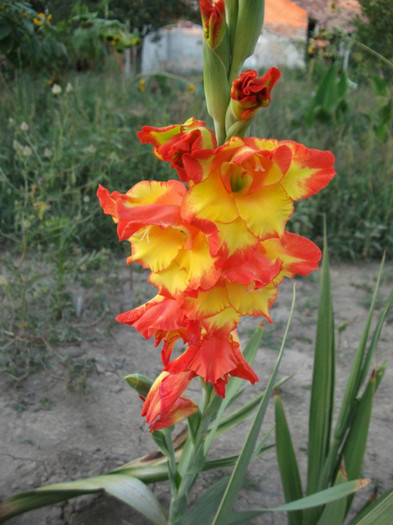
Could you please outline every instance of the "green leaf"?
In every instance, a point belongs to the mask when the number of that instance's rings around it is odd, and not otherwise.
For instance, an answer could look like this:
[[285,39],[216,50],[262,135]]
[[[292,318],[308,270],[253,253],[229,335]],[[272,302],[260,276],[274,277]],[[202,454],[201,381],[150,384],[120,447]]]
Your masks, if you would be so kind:
[[355,519],[351,521],[349,525],[389,525],[392,523],[393,507],[393,488],[375,502],[362,511]]
[[[265,394],[265,390],[263,392],[246,403],[245,403],[238,409],[222,419],[214,435],[214,439],[220,436],[232,428],[238,425],[249,418],[250,418],[255,409],[259,404],[262,398]],[[274,389],[278,388],[283,384],[290,379],[291,376],[286,376],[279,381],[274,384]]]
[[230,101],[230,87],[227,80],[227,76],[225,66],[221,59],[211,47],[204,41],[203,46],[204,76],[204,86],[207,108],[208,112],[214,121],[216,134],[218,145],[221,145],[225,140],[225,117],[228,105]]
[[288,332],[294,309],[295,299],[295,289],[294,287],[292,304],[289,318],[275,366],[268,383],[265,394],[262,399],[259,408],[235,466],[218,510],[211,525],[227,525],[232,512],[232,508],[242,484],[250,461],[253,455],[258,436],[277,375],[283,353]]
[[202,523],[207,523],[211,515],[216,509],[223,494],[229,478],[228,475],[212,485],[200,496],[198,498],[196,502],[181,518],[176,521],[174,525],[199,525]]
[[387,91],[388,85],[386,81],[380,76],[376,74],[372,74],[371,77],[372,84],[376,95],[385,95]]
[[[375,288],[366,321],[345,389],[341,406],[334,433],[334,440],[329,452],[329,455],[325,463],[322,479],[322,484],[326,483],[335,476],[335,470],[337,467],[337,455],[342,448],[344,439],[348,432],[357,403],[356,399],[360,396],[360,392],[366,379],[369,370],[368,370],[378,344],[382,328],[389,310],[393,301],[393,291],[380,315],[376,326],[374,330],[368,350],[366,349],[380,282],[383,269],[384,260],[382,260]],[[383,374],[383,367],[377,371],[377,378],[376,387],[378,386]]]
[[157,430],[153,432],[152,431],[151,436],[161,452],[167,457],[171,456],[170,455],[170,451],[167,444],[167,440],[166,436],[164,432],[159,430]]
[[228,30],[230,41],[230,45],[231,51],[234,46],[234,42],[236,34],[236,30],[238,14],[238,6],[239,0],[225,0],[226,15]]
[[6,23],[2,23],[0,26],[0,40],[2,40],[6,38],[12,31],[12,27],[11,25]]
[[141,397],[146,398],[149,391],[153,383],[151,379],[144,375],[140,374],[130,374],[124,378],[130,387],[137,391],[137,392]]
[[[234,525],[247,524],[253,519],[263,514],[271,512],[284,512],[308,509],[309,508],[318,507],[348,496],[368,485],[370,480],[365,479],[355,481],[351,481],[332,487],[290,503],[285,504],[277,507],[251,511],[232,513],[228,519],[227,524],[230,525]],[[335,523],[331,522],[331,525],[336,525]],[[373,525],[376,525],[375,521]]]
[[[377,324],[375,328],[372,336],[370,345],[366,355],[363,361],[361,369],[361,374],[359,380],[359,390],[361,385],[363,385],[368,373],[371,362],[379,342],[381,332],[383,327],[385,323],[386,318],[392,306],[393,302],[393,290],[392,290],[386,303],[384,307],[379,316]],[[376,292],[378,288],[378,284],[376,290]]]
[[[335,350],[333,314],[327,246],[325,237],[323,261],[321,271],[320,297],[319,301],[318,316],[312,384],[309,422],[307,494],[312,494],[327,486],[320,486],[321,472],[329,449],[334,399],[335,367]],[[312,523],[314,518],[305,516],[305,523]]]
[[[345,515],[346,514],[347,502],[345,498],[341,498],[329,503],[325,507],[320,518],[317,523],[317,525],[330,525],[335,524],[340,525],[344,523]],[[339,485],[348,481],[346,473],[343,465],[339,470],[334,485]]]
[[[356,479],[360,474],[367,442],[368,433],[374,396],[376,385],[376,370],[374,370],[364,393],[361,398],[353,415],[353,418],[348,435],[346,439],[342,454],[349,481],[350,480]],[[353,498],[349,498],[347,509],[348,511]]]
[[236,78],[243,65],[244,60],[253,54],[258,40],[261,34],[264,18],[264,0],[248,0],[238,2],[237,11],[236,29],[235,38],[230,34],[230,41],[233,42],[232,57],[232,65],[229,79],[230,83]]
[[[285,414],[279,395],[275,394],[276,446],[277,457],[286,503],[302,498],[303,494],[300,475],[290,433]],[[288,525],[302,525],[303,519],[303,515],[301,511],[288,513]]]
[[129,505],[157,525],[166,525],[166,517],[161,505],[148,487],[138,479],[124,474],[113,473],[85,479],[51,485],[11,497],[0,505],[0,523],[12,517],[32,509],[55,503],[86,494],[105,492],[115,497]]
[[348,87],[348,83],[347,76],[345,72],[346,71],[342,71],[339,78],[337,86],[337,95],[339,99],[340,99],[344,98]]
[[323,78],[321,82],[317,93],[320,97],[320,102],[323,108],[328,114],[332,114],[337,104],[338,100],[338,94],[337,89],[338,85],[337,80],[337,70],[333,64],[326,73]]

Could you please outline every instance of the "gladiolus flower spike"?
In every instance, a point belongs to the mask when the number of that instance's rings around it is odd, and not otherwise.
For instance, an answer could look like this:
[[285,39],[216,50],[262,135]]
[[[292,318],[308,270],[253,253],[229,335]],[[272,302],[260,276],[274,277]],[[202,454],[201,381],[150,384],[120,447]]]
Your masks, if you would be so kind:
[[[175,168],[181,181],[141,181],[124,194],[99,187],[98,196],[105,213],[111,215],[116,223],[119,239],[131,242],[131,252],[127,262],[137,262],[150,271],[149,281],[157,288],[157,294],[145,304],[118,316],[117,321],[133,326],[147,339],[154,335],[156,346],[162,344],[161,355],[164,370],[156,380],[144,402],[142,413],[153,430],[170,426],[197,411],[197,405],[182,395],[191,380],[197,376],[212,384],[217,394],[224,397],[229,375],[245,379],[254,384],[259,378],[243,357],[237,333],[237,326],[241,315],[262,316],[271,321],[269,311],[276,298],[279,284],[286,278],[307,274],[317,268],[321,255],[319,248],[308,239],[286,231],[286,224],[293,211],[293,201],[308,197],[325,187],[335,175],[333,153],[310,149],[291,141],[284,141],[233,137],[217,148],[214,135],[202,122],[191,118],[185,124],[158,128],[145,126],[139,136],[142,142],[153,144],[155,155]],[[260,105],[268,103],[270,90],[278,76],[273,70],[264,80],[263,99],[256,102]],[[177,341],[184,350],[176,358],[171,357]],[[254,95],[249,75],[246,83],[251,84],[247,106]]]

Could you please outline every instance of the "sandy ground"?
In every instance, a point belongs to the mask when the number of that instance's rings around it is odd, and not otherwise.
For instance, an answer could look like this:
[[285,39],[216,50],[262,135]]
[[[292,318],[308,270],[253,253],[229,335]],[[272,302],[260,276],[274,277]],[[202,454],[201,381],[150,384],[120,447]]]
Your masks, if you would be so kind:
[[[31,375],[17,387],[10,385],[6,376],[0,376],[0,494],[1,498],[46,484],[103,473],[155,449],[144,422],[140,415],[141,401],[122,379],[126,374],[139,372],[154,377],[160,372],[160,356],[152,341],[146,341],[130,327],[112,324],[110,330],[97,331],[94,337],[54,348],[54,359],[49,368]],[[306,470],[307,426],[316,320],[319,276],[315,273],[306,279],[297,280],[297,305],[280,371],[280,377],[294,373],[294,377],[282,387],[281,394],[290,424],[303,478]],[[337,370],[337,405],[347,380],[349,368],[360,336],[378,269],[378,264],[332,266],[332,277],[335,323],[338,335]],[[393,486],[393,345],[393,316],[391,312],[383,331],[376,359],[377,363],[389,360],[384,379],[376,395],[366,456],[363,467],[364,475],[371,478],[382,492]],[[10,525],[143,525],[147,522],[117,500],[102,496],[91,496],[37,510],[9,521]],[[274,452],[270,450],[252,464],[237,505],[239,509],[270,507],[284,502]],[[260,392],[265,386],[275,360],[292,298],[292,283],[288,281],[282,287],[272,313],[274,324],[267,327],[254,367],[260,378],[260,383],[245,390],[248,398]],[[58,378],[58,356],[71,356],[92,363],[85,389],[69,390],[66,381]],[[136,304],[149,294],[145,281],[145,274],[135,273],[133,288],[128,285],[111,296],[110,305],[113,316]],[[249,425],[244,423],[241,428],[218,440],[212,450],[212,458],[236,453]],[[386,265],[380,297],[385,299],[393,286],[393,267],[391,263]],[[286,523],[285,514],[264,515],[252,523],[280,525]],[[241,328],[241,338],[244,343],[257,323],[257,319],[246,319]],[[152,487],[160,500],[166,503],[168,499],[168,486],[164,483]],[[272,424],[272,403],[261,431],[266,432]],[[209,475],[197,487],[197,492],[218,474]],[[191,389],[190,398],[197,393],[198,387],[196,382]],[[370,493],[366,489],[363,499]]]

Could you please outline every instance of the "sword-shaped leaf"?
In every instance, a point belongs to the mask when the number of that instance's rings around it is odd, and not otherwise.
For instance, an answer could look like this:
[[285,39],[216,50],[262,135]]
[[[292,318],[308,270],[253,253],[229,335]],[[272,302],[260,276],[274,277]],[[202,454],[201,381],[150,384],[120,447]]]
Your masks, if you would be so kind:
[[43,487],[11,497],[0,505],[0,523],[23,512],[86,494],[99,493],[104,492],[115,497],[129,505],[157,525],[166,525],[167,519],[163,510],[157,499],[148,487],[138,479],[124,474],[113,473],[80,480],[55,484]]
[[[277,459],[286,502],[294,501],[303,497],[303,493],[300,475],[291,437],[290,432],[285,414],[279,395],[276,393],[275,398],[276,445]],[[301,510],[288,513],[288,525],[302,525],[303,519],[303,514]]]

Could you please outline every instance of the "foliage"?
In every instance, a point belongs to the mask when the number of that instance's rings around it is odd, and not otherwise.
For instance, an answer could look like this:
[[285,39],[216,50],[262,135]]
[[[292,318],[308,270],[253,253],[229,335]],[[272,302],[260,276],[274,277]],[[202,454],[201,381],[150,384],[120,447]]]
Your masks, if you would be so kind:
[[109,7],[114,16],[122,20],[129,21],[131,27],[136,29],[143,38],[149,33],[169,24],[181,19],[200,21],[200,15],[195,1],[191,0],[183,0],[175,2],[169,2],[166,0],[151,0],[148,2],[141,0],[111,0]]
[[29,3],[5,0],[0,3],[0,51],[16,67],[28,67],[38,68],[64,60],[66,53],[65,47],[58,38],[59,32],[57,28],[51,23],[52,15],[37,11],[31,7]]
[[83,68],[84,63],[86,68],[90,68],[95,63],[102,63],[103,59],[108,56],[108,46],[117,52],[122,53],[126,48],[140,45],[140,39],[138,33],[130,33],[125,25],[117,20],[98,17],[98,12],[89,12],[86,8],[73,15],[68,21],[59,24],[63,31],[64,37],[68,44],[71,53],[79,68]]
[[321,80],[316,93],[305,116],[305,122],[311,127],[317,119],[322,122],[327,122],[331,121],[336,122],[340,119],[342,113],[348,109],[348,104],[346,98],[348,86],[348,79],[346,73],[343,71],[340,72],[333,64],[324,74]]
[[[351,368],[338,417],[334,419],[336,365],[335,361],[336,349],[330,281],[326,246],[321,274],[320,295],[309,418],[307,494],[310,495],[329,487],[339,486],[348,481],[357,479],[360,475],[366,444],[374,396],[382,378],[386,367],[386,362],[370,370],[382,327],[393,301],[393,291],[380,315],[373,334],[370,331],[383,265],[378,276],[376,287],[367,318]],[[275,401],[276,415],[276,438],[277,456],[286,502],[302,498],[303,490],[291,436],[281,401],[277,393]],[[297,525],[326,524],[334,522],[343,523],[351,508],[353,496],[349,495],[346,499],[338,501],[324,507],[316,507],[304,512],[292,512],[288,514],[290,524]]]
[[39,68],[59,72],[70,66],[75,66],[79,69],[89,69],[95,66],[104,64],[109,55],[111,50],[121,53],[127,48],[139,46],[141,41],[137,32],[130,33],[126,24],[122,23],[118,20],[100,16],[98,11],[90,12],[84,4],[76,3],[70,11],[68,17],[53,20],[53,16],[47,8],[42,5],[43,11],[39,13],[31,7],[32,2],[14,2],[4,1],[0,10],[0,50],[14,67],[21,68]]
[[[392,62],[393,62],[393,6],[391,0],[358,0],[361,7],[362,16],[356,18],[355,23],[357,27],[356,38],[358,40]],[[388,75],[392,73],[391,68],[386,68],[381,61],[380,66],[384,73]],[[363,53],[363,57],[369,62],[376,58]]]

